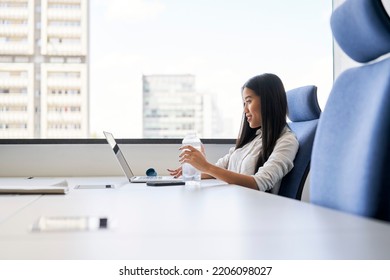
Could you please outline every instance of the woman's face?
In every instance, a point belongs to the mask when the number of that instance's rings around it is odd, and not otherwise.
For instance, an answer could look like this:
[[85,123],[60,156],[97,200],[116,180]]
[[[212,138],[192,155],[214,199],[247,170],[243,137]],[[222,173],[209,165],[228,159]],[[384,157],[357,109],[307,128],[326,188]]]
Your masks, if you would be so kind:
[[242,93],[242,96],[244,104],[244,113],[247,120],[251,128],[256,128],[260,127],[262,123],[261,114],[261,103],[260,98],[254,91],[250,89],[245,87]]

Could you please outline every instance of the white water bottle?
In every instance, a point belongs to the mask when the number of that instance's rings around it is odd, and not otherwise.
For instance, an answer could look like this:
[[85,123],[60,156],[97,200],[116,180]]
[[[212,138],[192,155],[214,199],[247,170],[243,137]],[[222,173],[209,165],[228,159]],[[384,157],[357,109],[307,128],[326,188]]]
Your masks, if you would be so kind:
[[[186,181],[190,182],[191,181],[200,182],[201,178],[201,172],[188,163],[183,163],[182,168],[182,172],[183,180]],[[197,137],[196,133],[188,133],[181,143],[184,145],[189,145],[201,151],[201,147],[202,143],[200,139]]]

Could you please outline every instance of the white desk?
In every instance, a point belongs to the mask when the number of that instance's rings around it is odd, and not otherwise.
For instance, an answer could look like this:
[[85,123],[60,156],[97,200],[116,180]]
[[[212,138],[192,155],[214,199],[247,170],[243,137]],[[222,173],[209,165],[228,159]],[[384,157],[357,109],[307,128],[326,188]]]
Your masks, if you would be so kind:
[[39,195],[24,196],[14,195],[0,195],[0,223],[4,221],[9,218],[17,212],[36,200],[41,196]]
[[[27,206],[31,203],[40,198],[41,195],[30,195],[26,196],[14,195],[1,195],[0,193],[0,223],[11,217],[20,210]],[[7,182],[10,182],[14,180],[14,178],[1,178],[0,180],[3,184],[7,184]],[[17,181],[21,181],[26,179],[21,178]]]
[[[73,190],[68,195],[44,195],[23,208],[16,211],[11,218],[4,220],[0,223],[0,259],[390,259],[390,224],[354,216],[293,200],[232,185],[211,186],[213,181],[204,181],[199,188],[179,186],[169,187],[148,187],[143,184],[127,184],[117,189]],[[86,232],[31,232],[31,226],[41,216],[78,216],[81,215],[107,217],[116,224],[112,229]],[[72,184],[98,181],[111,182],[124,182],[123,178],[74,178],[69,180]],[[17,202],[19,197],[13,196]]]

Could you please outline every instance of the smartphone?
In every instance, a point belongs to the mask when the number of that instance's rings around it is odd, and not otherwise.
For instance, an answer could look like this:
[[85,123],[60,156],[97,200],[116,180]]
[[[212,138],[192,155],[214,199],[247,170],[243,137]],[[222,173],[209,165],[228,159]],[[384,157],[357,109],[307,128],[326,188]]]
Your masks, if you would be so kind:
[[149,186],[168,186],[181,185],[185,185],[185,182],[183,181],[151,181],[146,183],[148,187]]

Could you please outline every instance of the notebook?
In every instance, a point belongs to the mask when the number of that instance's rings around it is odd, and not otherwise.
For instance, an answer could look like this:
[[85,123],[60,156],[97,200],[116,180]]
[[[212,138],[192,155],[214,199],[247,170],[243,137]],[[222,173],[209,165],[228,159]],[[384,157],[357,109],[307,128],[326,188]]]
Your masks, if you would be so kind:
[[167,182],[165,183],[174,182],[181,182],[184,180],[176,178],[172,176],[135,176],[126,160],[115,139],[112,134],[112,133],[104,131],[104,134],[108,143],[113,151],[124,173],[128,180],[132,183],[136,183],[159,182]]
[[0,185],[0,194],[66,194],[69,190],[68,183],[66,180],[48,179],[34,179],[30,180],[22,179],[17,179],[13,180],[9,180]]

